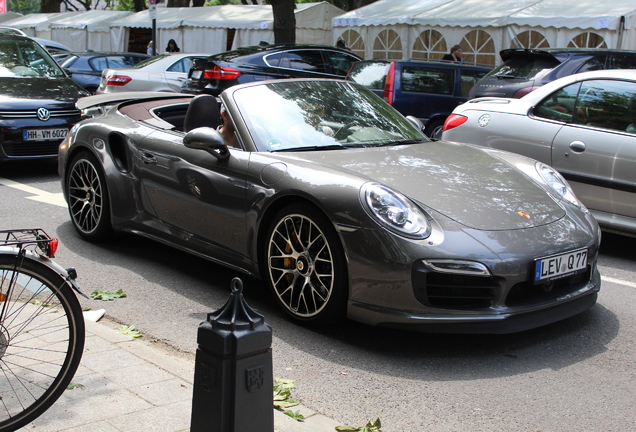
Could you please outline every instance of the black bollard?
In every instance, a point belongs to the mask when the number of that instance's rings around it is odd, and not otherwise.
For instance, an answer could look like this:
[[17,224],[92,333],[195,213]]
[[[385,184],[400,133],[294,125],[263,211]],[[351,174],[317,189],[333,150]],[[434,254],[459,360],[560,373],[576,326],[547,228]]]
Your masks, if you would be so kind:
[[264,317],[248,306],[242,295],[243,284],[239,278],[233,278],[231,285],[232,291],[228,300],[223,307],[208,315],[207,320],[199,325],[197,338],[198,348],[196,353],[191,422],[191,432],[274,432],[273,405],[273,373],[271,343],[272,339],[271,329],[264,321]]

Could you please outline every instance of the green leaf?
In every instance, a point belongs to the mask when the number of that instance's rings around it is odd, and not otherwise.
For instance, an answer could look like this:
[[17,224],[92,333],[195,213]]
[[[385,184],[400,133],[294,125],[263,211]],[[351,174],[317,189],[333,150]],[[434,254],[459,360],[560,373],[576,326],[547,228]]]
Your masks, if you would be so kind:
[[123,298],[128,296],[124,293],[122,289],[113,291],[103,290],[96,290],[91,293],[91,297],[96,300],[111,301],[117,298]]
[[295,380],[278,378],[275,378],[275,387],[277,387],[283,389],[290,389],[295,388],[295,383],[294,385]]
[[360,428],[355,428],[347,426],[339,426],[335,427],[335,430],[341,432],[350,432],[359,431],[362,429]]
[[69,383],[66,389],[68,390],[72,390],[78,388],[82,388],[86,387],[82,384],[76,383],[70,382],[72,383]]
[[290,410],[288,410],[283,413],[286,415],[287,415],[292,418],[299,422],[304,422],[305,418],[304,417],[300,412],[299,410],[294,412]]
[[139,331],[135,330],[135,325],[128,326],[126,325],[121,325],[118,329],[119,332],[127,336],[134,338],[138,338],[143,336]]
[[362,432],[381,432],[381,422],[379,416],[375,421],[368,420],[365,426],[355,428],[348,426],[338,426],[334,429],[339,432],[353,432],[357,431]]

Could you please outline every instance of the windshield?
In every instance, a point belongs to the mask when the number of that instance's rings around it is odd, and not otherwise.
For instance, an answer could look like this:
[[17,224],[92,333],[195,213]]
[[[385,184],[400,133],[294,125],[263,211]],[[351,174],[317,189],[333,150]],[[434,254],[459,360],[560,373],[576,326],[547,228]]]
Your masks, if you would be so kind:
[[66,75],[58,64],[39,44],[27,38],[4,38],[0,40],[0,77],[61,77]]
[[258,149],[262,151],[276,151],[338,149],[357,147],[371,147],[428,141],[426,137],[407,120],[389,105],[364,87],[345,81],[329,80],[311,81],[276,82],[264,85],[243,87],[234,92],[234,99]]
[[494,69],[485,77],[510,78],[528,80],[528,81],[536,79],[547,71],[550,71],[561,63],[555,57],[547,55],[525,55],[515,56],[505,61],[505,63]]

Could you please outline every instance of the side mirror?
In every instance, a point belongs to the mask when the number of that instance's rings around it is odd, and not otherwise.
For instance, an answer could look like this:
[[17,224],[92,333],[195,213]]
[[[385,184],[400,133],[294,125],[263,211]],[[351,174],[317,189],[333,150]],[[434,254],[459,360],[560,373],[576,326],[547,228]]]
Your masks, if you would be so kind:
[[409,114],[406,118],[413,126],[421,132],[424,132],[425,127],[422,121],[418,118],[414,116],[410,115]]
[[183,139],[183,143],[187,148],[203,150],[209,153],[217,159],[224,159],[229,157],[230,153],[228,148],[220,134],[216,129],[208,127],[200,127],[188,132]]

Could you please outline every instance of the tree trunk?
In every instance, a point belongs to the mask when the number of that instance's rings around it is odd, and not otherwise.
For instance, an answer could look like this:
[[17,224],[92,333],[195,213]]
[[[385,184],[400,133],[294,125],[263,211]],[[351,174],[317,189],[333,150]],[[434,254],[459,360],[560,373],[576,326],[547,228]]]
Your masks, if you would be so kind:
[[62,2],[62,0],[41,0],[41,5],[40,12],[43,13],[55,13],[60,12],[60,6]]
[[294,44],[296,41],[296,24],[294,11],[295,7],[295,0],[269,0],[269,2],[272,6],[274,21],[273,27],[275,42],[277,44]]
[[135,12],[139,12],[147,9],[145,2],[145,0],[133,0],[134,8],[135,8]]

